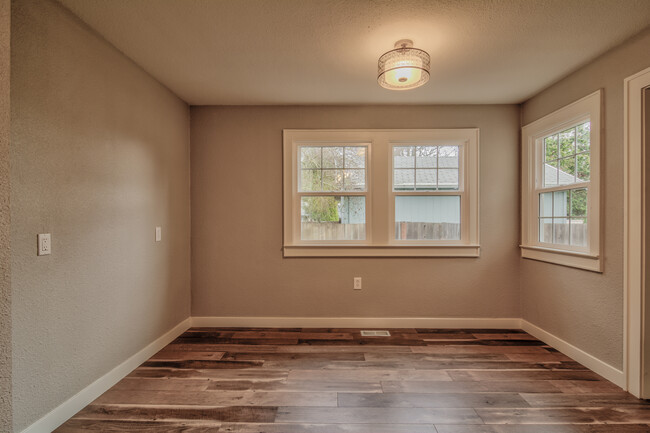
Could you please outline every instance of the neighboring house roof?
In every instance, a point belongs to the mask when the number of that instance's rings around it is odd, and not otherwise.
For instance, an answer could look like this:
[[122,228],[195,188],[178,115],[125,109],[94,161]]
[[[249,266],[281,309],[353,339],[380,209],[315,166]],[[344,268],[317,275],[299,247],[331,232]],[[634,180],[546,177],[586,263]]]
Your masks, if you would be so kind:
[[545,180],[544,185],[555,185],[557,181],[558,177],[558,170],[559,172],[559,185],[563,185],[570,184],[578,182],[583,182],[583,180],[576,177],[574,180],[574,176],[559,169],[547,163],[545,165],[544,174]]
[[436,175],[438,187],[457,187],[459,180],[459,175],[457,166],[458,162],[458,158],[453,157],[439,157],[438,164],[441,170],[437,170],[438,167],[417,167],[417,174],[413,173],[413,168],[408,165],[412,165],[413,157],[408,157],[397,156],[393,158],[395,171],[393,180],[395,187],[412,188],[413,184],[413,177],[416,176],[417,186],[423,188],[436,188]]

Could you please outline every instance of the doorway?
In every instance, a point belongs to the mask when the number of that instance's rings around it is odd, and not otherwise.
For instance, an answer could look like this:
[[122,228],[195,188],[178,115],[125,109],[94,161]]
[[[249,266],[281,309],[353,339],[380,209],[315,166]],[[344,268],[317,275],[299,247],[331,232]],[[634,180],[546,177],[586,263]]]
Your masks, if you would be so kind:
[[[625,111],[624,116],[624,243],[624,309],[625,313],[624,322],[624,366],[628,391],[639,398],[650,398],[650,273],[646,278],[646,269],[650,270],[650,192],[650,176],[646,176],[646,167],[650,167],[650,98],[650,67],[624,80]],[[645,311],[649,313],[647,319]],[[648,131],[646,135],[646,124]]]

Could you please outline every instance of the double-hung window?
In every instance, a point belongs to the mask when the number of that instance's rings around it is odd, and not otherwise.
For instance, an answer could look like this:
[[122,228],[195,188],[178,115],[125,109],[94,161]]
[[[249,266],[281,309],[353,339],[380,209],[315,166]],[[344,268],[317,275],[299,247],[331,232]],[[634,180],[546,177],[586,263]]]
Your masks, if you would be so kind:
[[523,140],[522,235],[522,257],[529,258],[591,270],[600,271],[602,266],[600,248],[600,182],[599,177],[600,159],[600,113],[601,93],[597,92],[524,127],[522,131]]
[[284,130],[284,256],[342,257],[349,256],[436,256],[475,257],[479,254],[478,231],[478,129],[447,129],[443,130]]

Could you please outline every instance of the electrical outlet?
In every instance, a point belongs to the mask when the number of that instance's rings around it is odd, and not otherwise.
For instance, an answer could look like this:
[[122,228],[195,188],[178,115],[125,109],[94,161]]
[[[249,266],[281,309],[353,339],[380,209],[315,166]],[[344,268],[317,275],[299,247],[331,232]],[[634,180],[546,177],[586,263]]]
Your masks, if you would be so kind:
[[156,242],[160,242],[162,237],[162,228],[159,226],[158,225],[155,229],[155,240]]
[[360,277],[354,277],[354,282],[353,289],[356,290],[361,290],[362,288],[362,278]]
[[47,234],[37,234],[38,246],[37,255],[40,256],[47,255],[51,255],[51,234],[47,233]]

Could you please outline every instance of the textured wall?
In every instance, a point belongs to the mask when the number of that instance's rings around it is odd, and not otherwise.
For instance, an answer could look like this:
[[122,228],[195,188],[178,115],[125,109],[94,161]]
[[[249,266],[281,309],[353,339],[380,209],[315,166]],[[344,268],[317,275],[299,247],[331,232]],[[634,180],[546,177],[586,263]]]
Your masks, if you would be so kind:
[[12,419],[11,406],[11,298],[10,271],[10,213],[9,209],[10,183],[9,158],[10,128],[10,14],[11,4],[10,0],[0,0],[0,432],[10,432]]
[[557,83],[523,104],[522,120],[525,125],[600,88],[604,89],[604,128],[602,162],[603,223],[604,227],[604,272],[600,274],[529,260],[522,260],[521,276],[523,317],[533,323],[617,368],[622,368],[623,360],[623,102],[623,79],[650,66],[650,31],[646,31]]
[[[12,12],[11,161],[12,199],[13,377],[14,428],[22,430],[189,316],[189,109],[184,103],[56,3],[49,0],[15,0]],[[52,233],[52,256],[36,257],[36,233]],[[163,242],[154,243],[154,226],[163,226]]]
[[[270,107],[191,107],[192,213],[192,314],[198,316],[452,317],[520,317],[518,258],[518,140],[519,110],[517,106],[328,106]],[[282,253],[282,128],[451,128],[455,127],[479,127],[481,160],[481,258],[434,258],[303,258],[283,259]],[[363,277],[364,290],[355,293],[351,287],[354,275]]]

